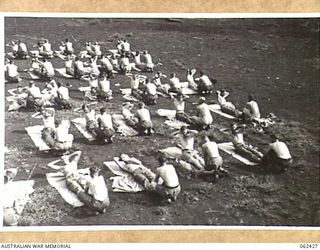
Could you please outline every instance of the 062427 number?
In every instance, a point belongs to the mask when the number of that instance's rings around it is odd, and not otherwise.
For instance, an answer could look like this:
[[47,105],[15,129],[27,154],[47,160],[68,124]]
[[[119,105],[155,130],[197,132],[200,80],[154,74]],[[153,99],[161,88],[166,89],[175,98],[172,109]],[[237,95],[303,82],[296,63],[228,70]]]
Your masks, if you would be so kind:
[[305,249],[314,249],[318,248],[318,244],[314,243],[302,243],[304,244],[300,244],[300,248]]

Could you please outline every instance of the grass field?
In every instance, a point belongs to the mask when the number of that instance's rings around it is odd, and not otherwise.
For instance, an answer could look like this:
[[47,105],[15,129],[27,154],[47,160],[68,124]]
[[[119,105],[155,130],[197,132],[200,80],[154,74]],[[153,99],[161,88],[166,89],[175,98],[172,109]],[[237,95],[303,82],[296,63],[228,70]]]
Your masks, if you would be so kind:
[[[118,37],[126,37],[134,50],[149,50],[155,61],[164,64],[158,69],[168,75],[174,71],[181,80],[186,80],[186,69],[193,68],[204,71],[218,80],[217,89],[226,88],[230,93],[229,99],[239,108],[244,107],[249,93],[253,93],[257,98],[263,117],[272,111],[279,119],[267,132],[276,132],[288,144],[295,163],[287,172],[277,175],[262,173],[253,168],[247,168],[230,156],[223,153],[224,165],[231,173],[231,177],[222,179],[213,185],[200,179],[187,179],[180,177],[182,191],[175,204],[163,205],[155,195],[144,192],[133,194],[111,192],[111,172],[105,168],[102,173],[105,177],[110,192],[111,206],[106,214],[98,216],[88,216],[83,208],[75,209],[65,203],[55,189],[49,186],[45,178],[47,163],[57,158],[37,152],[24,127],[39,124],[38,120],[31,118],[32,112],[5,112],[5,145],[8,149],[5,155],[5,168],[19,168],[16,180],[35,179],[35,190],[20,219],[20,225],[228,225],[315,226],[319,226],[319,44],[319,19],[182,19],[178,22],[166,19],[99,19],[47,18],[11,18],[5,18],[5,43],[17,38],[24,41],[30,49],[40,38],[48,38],[56,51],[61,41],[68,37],[74,44],[77,52],[83,50],[85,41],[100,41],[104,51],[115,48]],[[158,150],[174,144],[170,131],[163,123],[164,119],[154,115],[157,108],[174,108],[171,100],[161,97],[157,105],[150,107],[155,126],[156,134],[150,137],[116,137],[113,144],[104,146],[89,143],[73,126],[71,130],[75,137],[74,145],[83,152],[79,168],[95,165],[102,166],[103,161],[109,160],[123,152],[140,159],[144,164],[152,169],[157,165],[156,156]],[[120,112],[123,99],[118,89],[129,86],[129,77],[118,75],[111,81],[121,86],[111,86],[115,97],[110,103],[99,103],[97,107],[105,106],[110,112]],[[258,134],[248,130],[246,140],[265,152],[270,141],[268,133]],[[82,94],[77,89],[82,83],[57,76],[54,78],[73,85],[70,91],[73,105],[78,107],[85,101]],[[212,132],[218,142],[231,140],[226,135],[213,128]],[[57,118],[72,118],[78,116],[70,111],[56,111]],[[229,125],[230,121],[215,115],[214,124],[218,127]],[[186,104],[188,112],[195,115],[195,107],[191,104],[199,98],[193,95]],[[15,61],[21,70],[30,68],[30,60]],[[20,72],[23,79],[19,84],[27,86],[30,79],[26,73]],[[55,67],[63,67],[63,61],[57,57],[51,60]],[[18,84],[6,84],[5,89],[15,88]],[[208,101],[216,101],[216,96],[208,96]],[[44,87],[44,82],[38,81],[37,85]],[[30,171],[36,163],[36,167],[30,177]]]

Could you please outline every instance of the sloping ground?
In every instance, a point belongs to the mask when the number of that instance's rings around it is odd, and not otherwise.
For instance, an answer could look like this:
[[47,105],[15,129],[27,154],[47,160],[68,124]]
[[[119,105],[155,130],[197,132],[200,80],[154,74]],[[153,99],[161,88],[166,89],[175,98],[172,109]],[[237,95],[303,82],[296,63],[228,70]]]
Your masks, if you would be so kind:
[[[224,164],[231,172],[231,176],[213,185],[202,180],[180,178],[182,191],[176,203],[169,205],[164,205],[153,195],[147,193],[129,194],[110,193],[111,205],[108,213],[96,217],[87,215],[84,209],[73,209],[62,200],[60,196],[45,180],[46,164],[56,158],[37,152],[23,128],[40,122],[31,118],[32,113],[27,112],[13,113],[5,113],[5,126],[7,152],[5,158],[5,168],[14,167],[20,168],[16,179],[36,179],[36,189],[20,220],[20,225],[217,225],[303,225],[314,226],[319,225],[319,136],[318,132],[319,82],[319,21],[313,19],[183,19],[179,22],[172,22],[162,19],[100,19],[6,18],[5,23],[6,44],[13,39],[21,39],[31,48],[39,38],[48,38],[56,49],[60,41],[68,37],[75,45],[77,51],[82,50],[86,41],[100,41],[105,49],[113,49],[118,38],[126,36],[133,49],[141,50],[146,49],[153,55],[155,61],[163,62],[163,66],[159,69],[167,75],[175,71],[180,79],[185,80],[185,71],[189,68],[202,69],[218,80],[218,87],[227,89],[231,93],[230,100],[240,108],[244,106],[248,93],[253,93],[257,98],[263,115],[273,112],[279,117],[279,122],[262,135],[249,130],[246,135],[247,141],[265,151],[269,141],[269,133],[274,130],[287,142],[294,158],[294,165],[286,173],[279,175],[266,174],[253,168],[246,168],[231,157],[222,153]],[[158,150],[174,143],[163,123],[163,119],[154,116],[156,133],[153,137],[116,138],[114,144],[102,146],[88,143],[76,129],[71,130],[75,137],[74,145],[84,152],[79,167],[87,167],[95,164],[102,166],[103,161],[109,160],[123,152],[135,156],[152,169],[158,164],[155,157]],[[101,108],[104,104],[110,112],[119,112],[123,100],[118,89],[129,86],[129,80],[124,76],[116,76],[113,82],[121,83],[121,87],[112,87],[115,93],[113,102],[97,105]],[[82,94],[76,90],[81,84],[74,80],[68,80],[72,84],[71,96],[75,106],[80,106],[83,101]],[[156,106],[150,107],[152,114],[159,108],[173,108],[170,100],[161,98]],[[217,141],[227,141],[228,137],[217,130],[211,130]],[[76,116],[69,111],[57,111],[57,119]],[[228,126],[230,122],[215,116],[215,122],[219,127]],[[187,110],[194,115],[192,102],[196,102],[197,96],[192,96],[187,104]],[[30,68],[29,61],[16,61],[20,69]],[[22,72],[23,81],[19,84],[26,86],[29,80],[28,75]],[[55,66],[63,67],[63,62],[55,57],[52,61]],[[113,175],[105,168],[102,173],[107,179]],[[17,84],[7,84],[5,89],[14,88]],[[209,101],[213,101],[217,98],[208,96]],[[55,78],[64,82],[68,81],[57,77]],[[111,180],[107,186],[111,191]],[[37,85],[44,86],[40,81]]]

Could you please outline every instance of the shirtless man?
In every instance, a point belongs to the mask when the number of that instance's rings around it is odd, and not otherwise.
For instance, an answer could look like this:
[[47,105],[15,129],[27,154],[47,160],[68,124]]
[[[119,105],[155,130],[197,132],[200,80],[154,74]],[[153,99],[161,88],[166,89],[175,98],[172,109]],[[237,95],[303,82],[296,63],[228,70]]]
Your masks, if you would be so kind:
[[74,70],[73,61],[70,55],[69,54],[65,60],[65,64],[66,74],[71,75],[69,76],[74,76]]
[[146,189],[150,187],[151,182],[155,180],[156,175],[148,168],[144,166],[143,166],[142,162],[137,159],[133,157],[130,157],[126,154],[121,154],[119,161],[115,159],[115,161],[118,165],[119,167],[127,172],[131,173],[136,181],[140,184]]
[[197,116],[191,117],[195,120],[196,124],[200,126],[202,130],[203,129],[209,129],[213,122],[213,118],[209,107],[205,102],[206,101],[205,97],[200,97],[199,99],[199,103],[197,107]]
[[163,74],[159,71],[154,75],[154,76],[152,80],[152,81],[156,86],[157,87],[157,91],[158,91],[167,95],[169,95],[169,92],[170,86],[166,85],[167,84],[162,84],[161,79],[162,78],[166,78],[167,76]]
[[74,139],[74,136],[71,134],[69,134],[70,122],[65,120],[62,120],[58,125],[55,130],[55,140],[54,149],[59,152],[62,152],[68,154],[70,149],[72,148],[72,144]]
[[107,74],[108,78],[114,77],[113,76],[113,66],[109,59],[102,54],[100,61],[101,66],[100,69],[100,74],[101,72],[100,76],[104,76],[102,75]]
[[96,76],[97,78],[100,74],[100,71],[97,65],[97,59],[98,57],[96,56],[94,57],[93,57],[89,59],[90,63],[89,64],[91,68],[90,74]]
[[179,140],[181,149],[182,149],[182,160],[188,162],[193,165],[196,169],[201,170],[205,169],[204,168],[205,163],[204,161],[196,150],[194,150],[194,143],[195,135],[199,134],[198,133],[197,131],[187,129],[186,126],[182,126],[180,130],[180,131],[174,133],[174,135],[178,135]]
[[96,129],[98,126],[98,125],[95,114],[95,110],[91,108],[89,108],[89,106],[83,103],[82,108],[85,114],[86,126],[86,130],[90,133],[96,138],[97,134],[96,133]]
[[170,87],[169,91],[171,92],[178,93],[182,93],[182,88],[179,78],[177,78],[175,73],[172,73],[170,76],[169,83]]
[[260,113],[259,107],[253,95],[249,94],[248,97],[248,101],[245,108],[243,109],[244,117],[245,121],[250,121],[248,122],[255,121],[257,120],[255,119],[260,119],[261,116]]
[[108,101],[112,100],[113,99],[112,94],[112,90],[110,88],[110,82],[107,78],[107,76],[102,77],[104,78],[98,80],[98,90],[97,97],[103,100]]
[[74,64],[74,75],[76,79],[80,79],[85,75],[89,73],[87,69],[86,71],[83,63],[78,56],[77,58],[76,56]]
[[18,66],[16,66],[12,60],[9,60],[7,64],[5,66],[5,78],[8,82],[17,83],[20,81],[21,81],[20,74],[18,72]]
[[140,80],[137,74],[133,74],[132,76],[128,76],[130,79],[131,95],[139,100],[142,100],[143,98],[143,91],[139,89],[140,81]]
[[144,86],[144,90],[143,97],[144,102],[148,105],[155,105],[157,102],[158,97],[157,92],[157,88],[155,84],[153,83],[147,78],[146,82]]
[[143,53],[144,61],[145,61],[146,71],[149,72],[153,72],[154,67],[154,63],[153,63],[151,55],[149,54],[147,50],[146,49]]
[[[48,164],[48,166],[54,169],[61,171],[65,175],[66,179],[66,184],[69,190],[73,192],[77,195],[77,198],[85,204],[87,208],[94,212],[96,215],[100,214],[105,213],[110,204],[108,192],[103,176],[99,175],[100,169],[94,166],[89,169],[89,175],[79,174],[77,170],[79,160],[81,155],[81,151],[77,151],[70,155],[64,156],[58,160]],[[64,164],[62,167],[56,164],[62,160]]]
[[194,75],[196,72],[196,70],[194,69],[190,70],[189,68],[187,71],[187,76],[188,86],[190,89],[197,90],[198,87],[194,79]]
[[29,86],[27,90],[28,94],[27,101],[27,108],[30,109],[41,109],[44,103],[43,97],[39,88],[36,86],[34,81],[30,81],[29,84]]
[[70,100],[69,93],[69,89],[66,87],[64,87],[62,82],[58,82],[57,85],[58,89],[57,90],[57,97],[55,98],[55,102],[57,105],[59,109],[72,109],[72,106]]
[[42,62],[37,59],[37,60],[40,64],[42,68],[40,73],[39,74],[38,73],[39,77],[51,79],[53,78],[55,74],[54,69],[54,68],[51,62],[50,62],[45,58],[44,57],[43,62]]
[[251,161],[256,162],[260,162],[261,159],[263,155],[255,148],[252,145],[245,143],[243,136],[244,130],[246,126],[244,124],[239,126],[235,124],[231,124],[231,128],[232,136],[231,140],[235,148],[235,152]]
[[132,52],[132,57],[133,55],[134,62],[137,68],[138,67],[140,70],[144,64],[144,63],[141,62],[141,55],[140,51],[135,51],[137,52]]
[[177,198],[181,190],[181,189],[178,176],[173,165],[167,163],[167,162],[166,158],[162,155],[160,155],[159,160],[160,165],[156,170],[156,176],[154,181],[149,185],[147,185],[147,189],[152,190],[156,192],[162,196],[166,201],[166,202],[170,203],[175,202]]
[[101,48],[98,42],[94,42],[91,47],[92,47],[92,50],[94,54],[91,56],[96,56],[100,58],[102,54],[101,49]]
[[235,105],[232,103],[227,101],[226,99],[229,95],[229,92],[228,92],[223,89],[220,91],[218,90],[216,91],[217,95],[218,102],[220,106],[222,111],[228,114],[230,114],[236,117],[241,117],[243,113],[240,110],[236,109]]
[[26,44],[22,42],[19,39],[16,44],[17,45],[16,49],[18,50],[14,51],[14,57],[17,59],[26,59],[28,56],[28,50]]
[[127,53],[121,55],[119,65],[120,65],[120,69],[123,74],[127,74],[130,73],[132,68],[130,63],[129,58]]
[[214,183],[218,179],[221,174],[226,174],[229,172],[222,167],[223,161],[222,156],[221,158],[219,151],[218,146],[215,141],[210,141],[207,135],[203,135],[203,142],[201,146],[202,152],[204,157],[205,163],[204,169],[196,172],[195,175],[198,176],[208,176],[213,177],[213,181]]
[[271,137],[272,142],[269,146],[269,147],[268,151],[264,154],[261,160],[261,165],[267,169],[268,170],[276,172],[283,172],[287,170],[287,168],[291,166],[293,161],[289,150],[287,146],[284,142],[279,141],[278,137],[277,136],[273,134]]
[[52,58],[53,56],[53,52],[51,48],[51,45],[47,39],[46,39],[41,43],[39,44],[41,44],[39,48],[39,55],[44,57],[45,58]]
[[9,101],[9,106],[8,111],[16,111],[22,108],[26,108],[27,106],[27,104],[28,90],[19,85],[16,90],[10,90],[8,91],[12,96],[7,97],[8,103]]
[[72,55],[74,52],[73,44],[68,40],[70,39],[65,39],[65,48],[64,53],[67,55]]
[[213,84],[217,83],[216,82],[212,82],[208,76],[203,73],[205,72],[200,71],[200,76],[198,86],[198,92],[200,95],[203,94],[208,94],[212,93],[213,88]]
[[42,107],[40,112],[35,113],[37,114],[32,115],[33,118],[41,118],[43,120],[43,124],[45,128],[50,128],[55,129],[55,110],[52,108],[46,108]]
[[97,135],[96,138],[96,139],[102,143],[112,143],[113,141],[113,137],[115,133],[115,131],[113,127],[112,119],[111,115],[107,113],[105,108],[101,108],[100,111],[100,115],[97,116],[97,118],[98,128],[95,130]]
[[176,111],[176,119],[180,121],[185,122],[191,125],[194,125],[194,119],[192,119],[192,117],[185,113],[185,100],[184,96],[180,93],[178,93],[176,97],[173,97],[173,100]]
[[151,135],[153,132],[154,134],[153,126],[153,122],[152,124],[150,113],[148,109],[146,108],[145,107],[144,103],[139,103],[138,105],[138,109],[136,112],[135,116],[138,120],[138,122],[137,126],[140,133],[140,135],[146,135],[144,134]]

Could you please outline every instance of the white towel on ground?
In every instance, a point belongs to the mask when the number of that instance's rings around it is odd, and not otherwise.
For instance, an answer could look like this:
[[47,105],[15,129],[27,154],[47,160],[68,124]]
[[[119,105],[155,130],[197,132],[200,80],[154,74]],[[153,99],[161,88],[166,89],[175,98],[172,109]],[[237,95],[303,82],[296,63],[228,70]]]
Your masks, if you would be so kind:
[[182,126],[184,126],[188,127],[190,125],[186,123],[175,119],[171,119],[169,120],[164,121],[164,125],[165,124],[171,128],[174,129],[181,129]]
[[66,73],[66,69],[64,68],[59,68],[54,70],[58,71],[57,72],[66,78],[73,78],[73,76]]
[[43,140],[41,135],[41,131],[45,128],[44,127],[43,125],[35,125],[37,126],[33,126],[27,127],[25,128],[28,134],[31,138],[34,143],[38,148],[41,152],[42,151],[50,150],[50,148]]
[[82,135],[90,141],[94,141],[95,139],[92,134],[89,133],[86,129],[86,122],[85,118],[83,118],[79,117],[81,118],[76,118],[70,121],[76,126],[76,127]]
[[258,165],[258,163],[252,162],[240,155],[235,152],[235,149],[232,143],[233,142],[226,142],[224,143],[219,143],[218,145],[219,149],[223,151],[232,156],[238,160],[249,166],[254,166]]
[[163,109],[159,109],[156,112],[159,116],[164,117],[168,117],[166,118],[171,119],[175,118],[176,114],[176,111],[174,110]]
[[113,182],[112,186],[113,192],[139,192],[144,190],[144,187],[135,181],[133,176],[129,173],[120,168],[118,164],[116,162],[112,161],[107,161],[109,162],[104,162],[104,165],[110,169],[116,176],[110,178],[114,181]]
[[219,104],[213,104],[209,105],[210,112],[211,111],[225,117],[229,119],[237,119],[236,117],[226,113],[222,112],[221,108]]
[[135,136],[139,134],[139,132],[134,129],[126,124],[125,120],[123,115],[117,114],[113,114],[112,116],[112,120],[115,128],[116,128],[117,133],[118,133],[123,136]]

